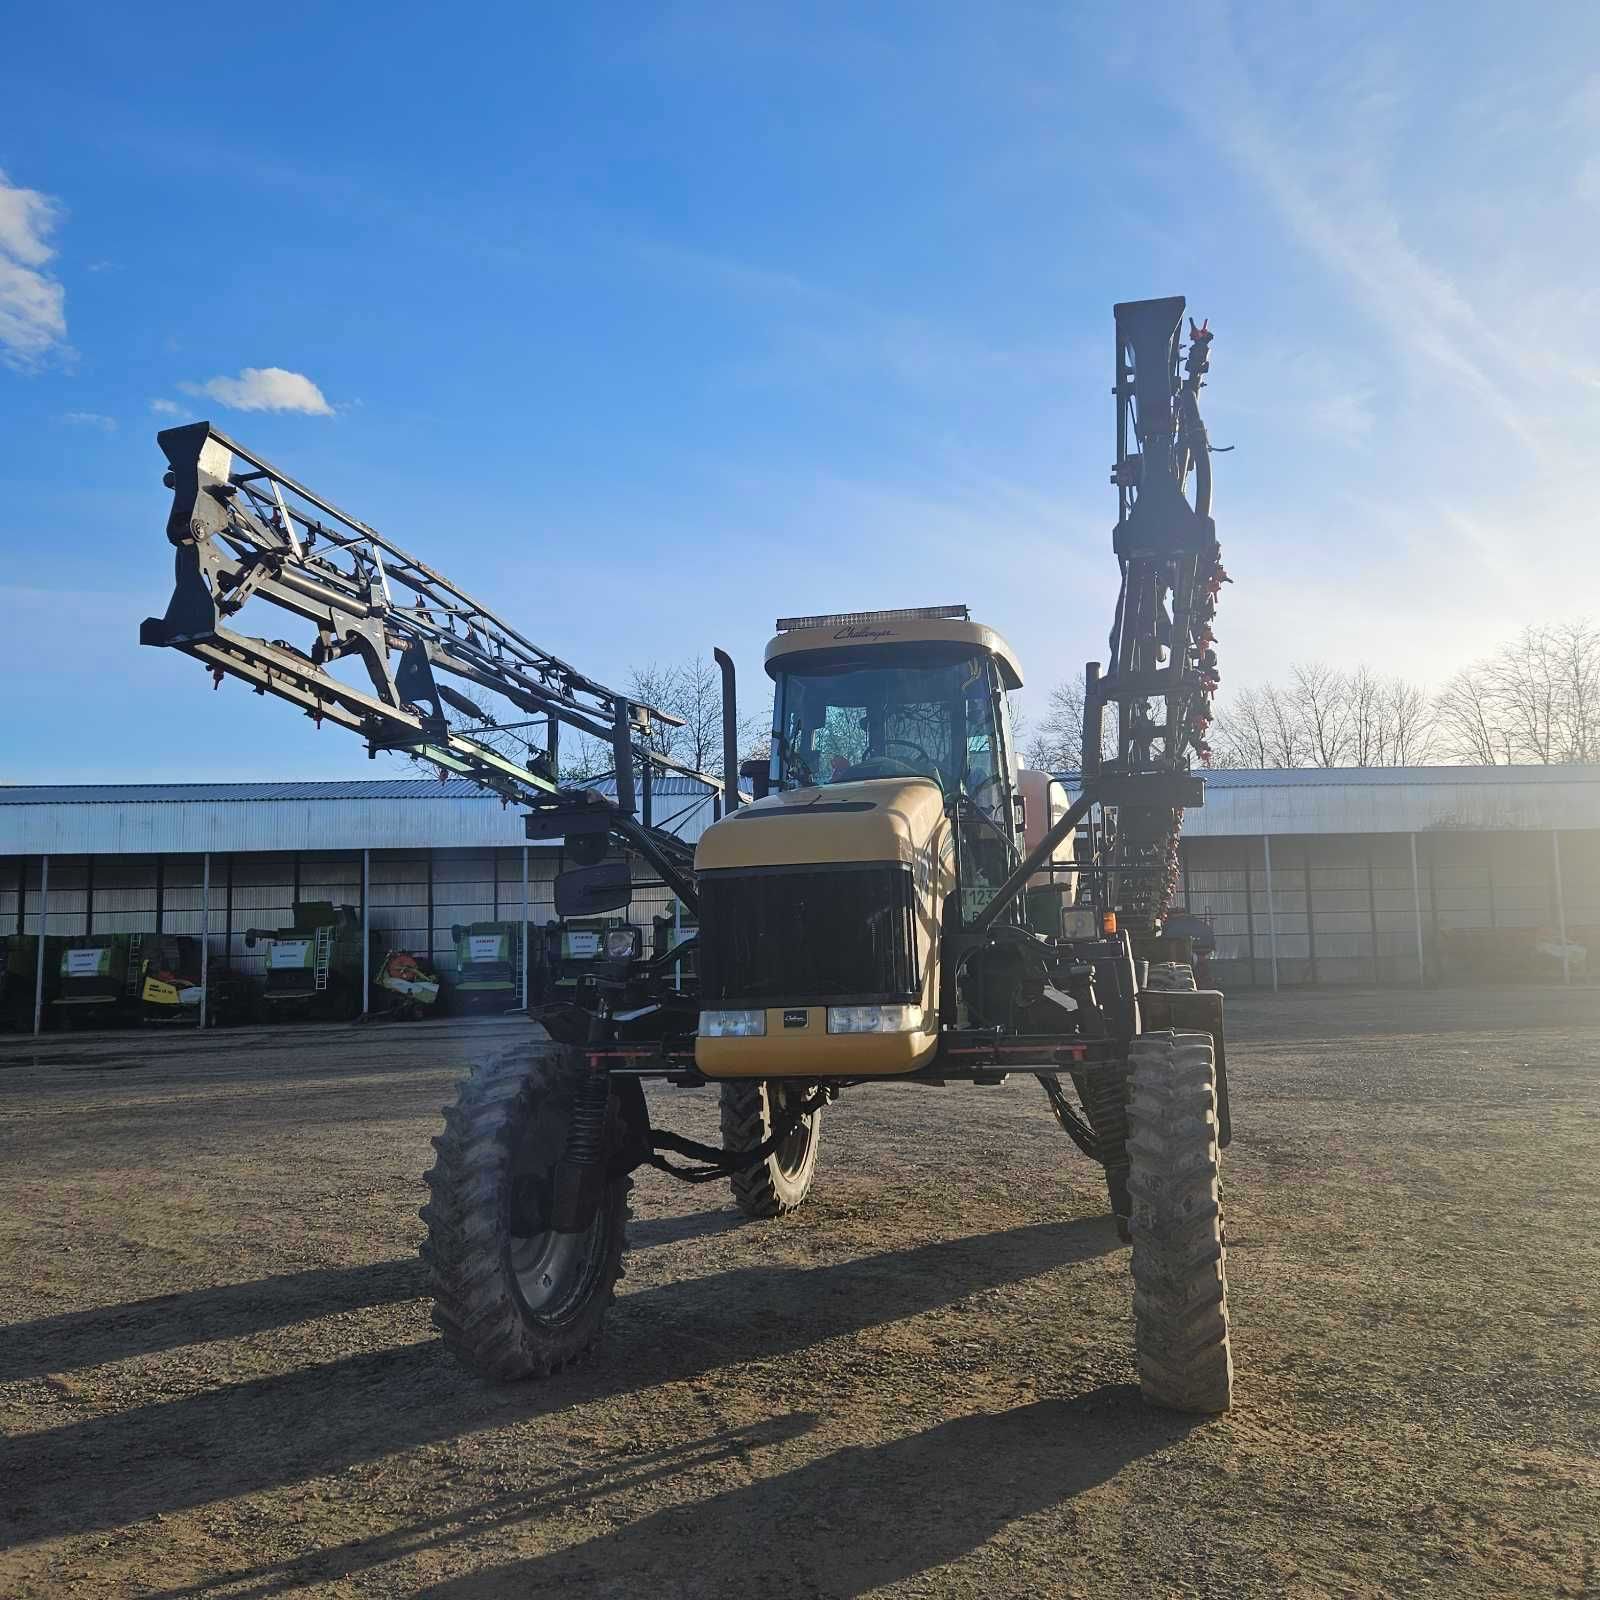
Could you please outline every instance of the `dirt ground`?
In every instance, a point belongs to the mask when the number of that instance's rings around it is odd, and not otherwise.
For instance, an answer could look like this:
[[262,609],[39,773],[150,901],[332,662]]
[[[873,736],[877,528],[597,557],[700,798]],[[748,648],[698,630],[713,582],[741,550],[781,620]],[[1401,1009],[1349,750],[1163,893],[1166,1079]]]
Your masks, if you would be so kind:
[[[827,1114],[823,1174],[808,1206],[783,1223],[743,1223],[720,1188],[684,1188],[652,1172],[638,1182],[627,1279],[602,1346],[585,1367],[542,1384],[496,1389],[457,1371],[432,1335],[415,1251],[429,1138],[462,1063],[512,1032],[506,1023],[0,1040],[0,1596],[209,1596],[706,1597],[1245,1595],[1600,1595],[1600,992],[1509,991],[1240,997],[1230,1002],[1235,1140],[1225,1165],[1239,1404],[1228,1417],[1199,1423],[1143,1408],[1133,1383],[1127,1256],[1104,1213],[1099,1176],[1056,1128],[1031,1078],[997,1088],[852,1092]],[[669,1126],[712,1136],[712,1097],[664,1088],[654,1104]]]

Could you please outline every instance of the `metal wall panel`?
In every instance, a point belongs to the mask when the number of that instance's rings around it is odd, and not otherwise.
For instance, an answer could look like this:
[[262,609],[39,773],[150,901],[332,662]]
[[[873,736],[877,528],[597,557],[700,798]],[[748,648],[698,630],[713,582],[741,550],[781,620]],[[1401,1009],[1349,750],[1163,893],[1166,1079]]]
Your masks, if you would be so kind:
[[449,848],[520,845],[523,837],[521,812],[488,798],[239,802],[145,802],[78,804],[0,805],[0,849],[7,854],[50,855],[259,852],[272,851]]
[[[327,851],[520,848],[525,838],[521,811],[470,785],[400,780],[367,784],[287,785],[191,786],[143,786],[0,790],[0,855],[53,855]],[[711,821],[714,793],[690,780],[657,780],[655,816],[691,842]]]
[[[1273,884],[1272,909],[1277,929],[1279,982],[1414,984],[1419,981],[1418,942],[1419,905],[1424,965],[1431,981],[1445,964],[1440,940],[1455,930],[1502,930],[1536,939],[1555,939],[1559,924],[1551,834],[1454,832],[1418,835],[1414,877],[1409,834],[1279,837],[1272,840]],[[1210,921],[1217,941],[1214,975],[1225,985],[1271,984],[1271,938],[1262,840],[1188,839],[1184,842],[1190,910]],[[1563,897],[1568,937],[1594,951],[1595,970],[1600,972],[1600,829],[1560,834]],[[1245,867],[1249,867],[1250,917],[1243,916]]]
[[1310,769],[1260,772],[1226,771],[1208,774],[1205,806],[1185,814],[1185,834],[1193,838],[1364,833],[1401,834],[1462,830],[1526,832],[1600,828],[1600,767],[1520,767],[1514,768],[1428,767],[1397,769]]

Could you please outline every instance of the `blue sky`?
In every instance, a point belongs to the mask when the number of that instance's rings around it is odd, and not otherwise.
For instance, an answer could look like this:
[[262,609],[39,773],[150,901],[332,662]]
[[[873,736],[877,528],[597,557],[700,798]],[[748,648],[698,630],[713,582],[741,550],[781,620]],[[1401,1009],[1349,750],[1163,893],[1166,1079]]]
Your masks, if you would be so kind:
[[1590,471],[1599,416],[1600,11],[1591,6],[1069,5],[280,7],[263,16],[63,3],[8,18],[0,93],[0,782],[376,775],[357,744],[135,640],[171,588],[156,427],[203,414],[501,609],[528,634],[603,680],[723,644],[754,690],[771,621],[779,613],[966,600],[1020,650],[1034,699],[1102,649],[1114,594],[1110,305],[1180,291],[1217,332],[1207,415],[1220,457],[1216,512],[1234,584],[1218,624],[1226,690],[1312,656],[1436,681],[1526,623],[1594,612],[1600,567]]

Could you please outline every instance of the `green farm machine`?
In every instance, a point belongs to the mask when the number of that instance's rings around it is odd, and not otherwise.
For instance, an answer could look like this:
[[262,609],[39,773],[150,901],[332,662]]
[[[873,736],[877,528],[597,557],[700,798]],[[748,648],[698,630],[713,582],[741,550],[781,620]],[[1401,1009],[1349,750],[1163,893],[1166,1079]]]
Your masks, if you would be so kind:
[[337,1019],[352,1019],[366,1010],[363,973],[378,971],[377,940],[369,936],[369,948],[363,952],[361,917],[356,907],[317,901],[295,903],[291,927],[274,930],[248,929],[244,935],[246,948],[262,948],[265,968],[259,994],[260,1003],[270,1014]]
[[486,921],[455,925],[452,929],[457,971],[448,993],[452,1011],[463,1014],[505,1013],[523,1006],[523,930],[521,922]]

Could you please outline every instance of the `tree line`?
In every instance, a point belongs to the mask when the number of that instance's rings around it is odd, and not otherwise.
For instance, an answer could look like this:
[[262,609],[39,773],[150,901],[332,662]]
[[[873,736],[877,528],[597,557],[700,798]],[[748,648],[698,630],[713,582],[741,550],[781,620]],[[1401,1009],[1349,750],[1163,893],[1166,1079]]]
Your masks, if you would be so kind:
[[[1213,766],[1227,768],[1375,767],[1444,764],[1587,764],[1600,761],[1600,624],[1581,621],[1526,626],[1514,639],[1461,669],[1436,690],[1362,665],[1346,671],[1315,660],[1292,665],[1285,681],[1245,687],[1219,703],[1209,735]],[[1021,742],[1027,764],[1049,770],[1076,769],[1081,761],[1083,694],[1081,682],[1069,679],[1052,690],[1043,715]]]

